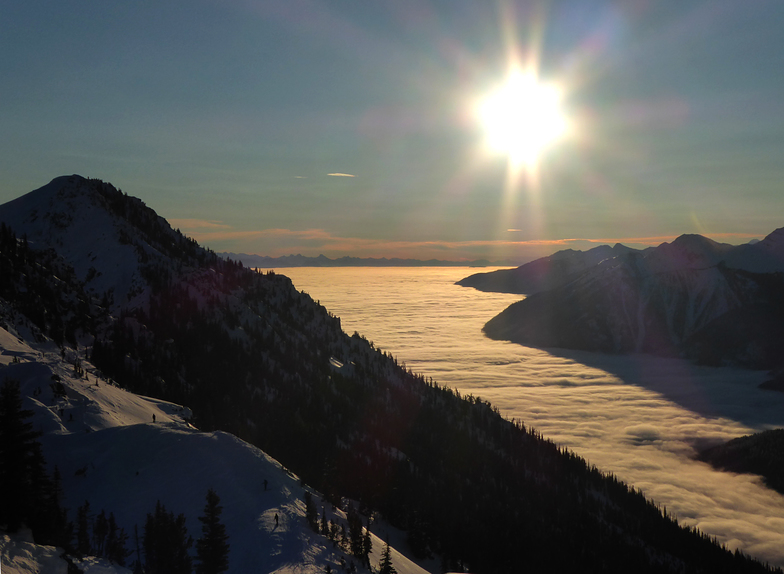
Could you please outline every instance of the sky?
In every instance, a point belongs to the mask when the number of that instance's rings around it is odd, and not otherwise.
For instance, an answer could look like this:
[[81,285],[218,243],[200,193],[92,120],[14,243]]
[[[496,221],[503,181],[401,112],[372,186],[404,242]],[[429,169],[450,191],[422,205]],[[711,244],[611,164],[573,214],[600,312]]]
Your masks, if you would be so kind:
[[[0,4],[0,204],[70,173],[102,179],[141,199],[186,234],[218,252],[465,260],[524,261],[562,249],[620,242],[635,247],[660,244],[688,232],[735,244],[762,237],[784,224],[784,2],[719,0],[671,2],[402,0],[367,2],[344,0],[166,0],[126,2],[99,0],[26,1]],[[488,145],[487,129],[476,109],[517,68],[558,92],[558,108],[568,128],[524,166]],[[508,122],[520,133],[532,124]]]

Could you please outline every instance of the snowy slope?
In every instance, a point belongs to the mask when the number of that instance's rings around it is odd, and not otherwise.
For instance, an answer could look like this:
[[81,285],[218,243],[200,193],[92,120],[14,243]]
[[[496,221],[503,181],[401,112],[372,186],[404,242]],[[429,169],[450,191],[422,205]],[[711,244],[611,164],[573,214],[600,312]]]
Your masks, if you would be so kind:
[[[87,375],[74,375],[73,354],[63,359],[52,346],[42,345],[35,348],[11,330],[0,329],[0,378],[19,379],[26,407],[34,411],[34,426],[44,434],[41,440],[48,463],[60,469],[70,519],[74,520],[76,508],[89,500],[92,512],[113,512],[119,524],[131,537],[127,548],[134,548],[133,534],[135,525],[142,534],[145,518],[159,499],[170,512],[186,514],[189,534],[195,539],[201,534],[198,516],[202,515],[207,489],[212,488],[221,496],[222,518],[230,538],[230,572],[323,572],[327,564],[337,569],[342,556],[347,564],[354,560],[309,528],[305,519],[304,487],[298,478],[260,450],[225,432],[201,433],[186,422],[189,410],[177,405],[135,395],[114,386],[96,376],[89,362],[81,361]],[[34,545],[20,537],[3,537],[0,541],[3,573],[52,571],[61,551]],[[418,574],[425,571],[394,550],[395,567],[402,574]],[[89,559],[79,566],[89,573],[126,571],[109,567],[105,560]],[[345,524],[345,514],[326,505],[315,492],[314,501],[324,505],[328,517]],[[371,562],[378,562],[384,542],[374,534]],[[65,388],[66,397],[58,398],[52,389],[56,376]],[[385,536],[381,525],[370,528]]]
[[[779,229],[760,242],[737,247],[718,243],[698,235],[682,235],[674,241],[646,251],[630,251],[603,260],[567,277],[562,274],[546,274],[543,280],[550,287],[514,304],[486,324],[484,330],[488,336],[534,346],[566,348],[615,353],[644,352],[688,357],[712,364],[728,363],[769,369],[781,361],[784,332],[779,321],[784,303],[781,273],[784,269],[783,232]],[[587,264],[589,251],[577,259]]]
[[[172,512],[185,514],[191,535],[198,538],[206,491],[212,487],[221,497],[230,538],[232,571],[318,572],[352,559],[305,525],[302,482],[257,449],[224,432],[202,433],[189,426],[189,411],[172,403],[189,404],[201,428],[229,431],[267,449],[326,492],[354,497],[404,527],[422,555],[438,552],[449,566],[496,572],[519,559],[519,540],[528,541],[527,559],[543,567],[557,561],[565,571],[611,563],[628,566],[629,551],[641,566],[685,563],[736,560],[715,547],[692,559],[700,545],[694,532],[676,531],[683,542],[667,544],[673,525],[647,500],[521,425],[504,420],[487,402],[466,398],[410,372],[357,333],[349,338],[336,318],[281,275],[257,273],[220,258],[175,231],[150,208],[103,182],[70,175],[0,207],[0,217],[17,235],[3,231],[0,286],[11,305],[0,304],[0,328],[5,329],[0,370],[21,380],[47,455],[61,470],[71,519],[87,499],[93,513],[113,513],[128,534],[140,527],[159,499]],[[642,267],[630,264],[615,268],[616,258],[599,248],[590,261],[564,255],[563,273],[600,292],[603,272],[635,282]],[[98,376],[85,354],[125,387],[174,402],[157,401],[126,393]],[[374,521],[370,530],[397,546],[403,536]],[[421,570],[393,552],[401,574]],[[54,339],[76,346],[59,351],[32,324]],[[327,506],[327,518],[345,523],[345,516]],[[372,559],[377,561],[382,544],[376,537]],[[591,273],[580,274],[576,269],[587,264]],[[52,251],[34,253],[27,244]],[[464,515],[471,516],[471,526],[462,527]],[[703,284],[690,278],[683,285]]]
[[768,235],[762,241],[739,246],[727,255],[726,262],[727,267],[736,268],[758,273],[771,273],[784,271],[784,228],[779,228]]
[[[10,535],[6,534],[0,534],[0,562],[2,566],[2,572],[6,574],[67,574],[68,564],[62,556],[64,551],[57,547],[35,544],[28,530],[22,533]],[[112,563],[103,558],[88,557],[81,559],[72,559],[73,563],[85,574],[131,574],[131,570]]]
[[657,247],[638,250],[618,244],[612,247],[604,245],[585,251],[563,250],[550,256],[541,258],[514,269],[506,269],[471,275],[457,282],[461,286],[472,287],[484,291],[531,294],[561,286],[598,266],[616,264],[623,256],[632,253],[640,255],[640,260],[645,261],[646,272],[650,274],[668,272],[703,269],[721,264],[729,268],[757,273],[784,272],[784,227],[774,231],[761,241],[737,246],[720,243],[696,234],[682,235],[670,243],[663,243]]
[[553,288],[563,284],[586,270],[599,264],[604,261],[636,250],[617,243],[615,246],[603,245],[584,252],[570,249],[559,251],[552,255],[532,261],[514,269],[503,269],[491,272],[474,274],[457,282],[458,285],[475,288],[482,291],[529,294]]
[[[113,287],[117,302],[124,302],[130,292],[144,285],[138,271],[138,255],[132,245],[122,241],[122,227],[106,208],[105,200],[93,190],[88,181],[78,176],[64,176],[53,179],[49,184],[3,205],[0,211],[0,219],[13,227],[18,237],[26,236],[32,247],[40,249],[55,248],[62,257],[71,264],[81,280],[89,278],[88,287],[99,295]],[[92,275],[90,268],[102,269],[100,274]]]
[[[95,512],[112,512],[129,534],[137,524],[141,530],[147,513],[153,511],[158,498],[172,511],[186,514],[191,535],[197,539],[206,490],[213,487],[224,502],[227,528],[233,539],[231,560],[237,571],[276,569],[323,570],[328,562],[338,563],[340,552],[304,524],[303,489],[297,480],[259,450],[225,433],[201,434],[189,425],[190,410],[168,402],[133,395],[100,378],[81,352],[66,347],[63,357],[56,346],[49,342],[11,306],[0,300],[0,327],[8,327],[14,335],[0,328],[0,380],[7,376],[21,381],[28,408],[36,413],[36,428],[46,433],[42,439],[47,460],[61,469],[71,520],[86,498]],[[86,286],[86,291],[117,316],[140,307],[150,311],[149,298],[156,282],[177,285],[179,306],[185,292],[201,312],[209,307],[215,323],[225,324],[230,339],[248,345],[248,334],[235,322],[230,327],[221,312],[211,307],[218,299],[236,317],[265,331],[274,329],[278,341],[297,336],[296,329],[278,323],[278,312],[284,321],[295,322],[302,306],[313,321],[336,322],[322,309],[314,316],[309,297],[297,293],[286,278],[271,277],[259,288],[268,290],[251,310],[209,263],[217,258],[175,231],[140,200],[126,196],[109,184],[74,175],[55,178],[51,183],[0,206],[0,220],[12,227],[18,238],[24,238],[34,250],[52,249]],[[122,324],[132,326],[135,338],[146,327],[131,317]],[[399,556],[400,572],[422,571]],[[65,396],[55,395],[51,384],[59,380],[65,387]],[[267,527],[277,511],[281,524],[273,531]],[[382,544],[377,539],[371,561],[379,557]],[[167,383],[186,385],[177,372]],[[271,490],[258,496],[265,477]],[[79,341],[91,346],[93,338],[89,335]],[[45,281],[58,283],[50,270]],[[20,281],[17,288],[25,291],[27,285]],[[245,422],[247,415],[237,414],[237,419]]]

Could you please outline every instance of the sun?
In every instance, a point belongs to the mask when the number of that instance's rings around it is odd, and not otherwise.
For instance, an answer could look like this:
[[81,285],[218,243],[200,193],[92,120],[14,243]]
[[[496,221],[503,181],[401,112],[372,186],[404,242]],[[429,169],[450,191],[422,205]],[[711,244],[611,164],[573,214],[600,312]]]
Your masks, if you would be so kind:
[[567,121],[561,105],[562,93],[556,86],[540,83],[533,74],[517,71],[510,74],[502,85],[479,102],[477,109],[479,119],[486,133],[488,147],[495,152],[507,155],[511,163],[517,166],[535,167],[544,151],[564,136],[567,130]]

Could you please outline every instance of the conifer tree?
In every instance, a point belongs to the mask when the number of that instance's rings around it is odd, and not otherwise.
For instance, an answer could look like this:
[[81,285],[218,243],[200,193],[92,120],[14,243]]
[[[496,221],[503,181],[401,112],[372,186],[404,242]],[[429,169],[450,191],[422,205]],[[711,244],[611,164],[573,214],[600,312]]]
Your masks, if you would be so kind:
[[34,431],[32,423],[26,420],[33,416],[32,411],[23,409],[19,382],[7,378],[0,389],[0,492],[4,494],[0,498],[0,523],[5,524],[10,531],[16,531],[23,523],[33,527],[38,514],[43,510],[42,506],[49,483],[40,446],[36,439],[41,435]]
[[168,512],[163,504],[158,500],[154,514],[148,514],[145,526],[143,546],[145,551],[146,569],[146,574],[192,574],[192,561],[187,550],[193,545],[193,539],[188,535],[185,523],[185,517],[182,513],[175,518],[174,512]]
[[349,549],[350,544],[346,529],[344,524],[341,524],[340,528],[339,543],[340,548],[345,551]]
[[225,527],[220,520],[221,509],[219,496],[210,488],[206,496],[206,504],[204,510],[204,515],[198,518],[202,523],[202,537],[196,543],[198,563],[196,567],[196,574],[219,574],[226,571],[229,563],[228,558],[229,550],[228,537],[225,531]]
[[327,536],[329,532],[328,520],[327,522],[325,511],[322,507],[322,515],[320,525],[320,534]]
[[312,494],[308,491],[306,491],[304,496],[306,508],[306,519],[308,523],[314,530],[318,532],[318,521],[317,510],[312,498]]
[[100,513],[96,518],[93,525],[93,552],[98,556],[104,556],[106,539],[109,529],[108,519],[107,518],[104,510],[102,509]]
[[110,513],[108,520],[108,526],[105,550],[105,557],[111,561],[121,566],[125,566],[126,560],[131,553],[126,548],[128,537],[123,528],[118,527],[113,513]]
[[140,546],[138,529],[138,525],[134,524],[134,536],[135,548],[136,560],[134,561],[133,574],[144,574],[144,570],[143,565],[141,558],[141,551]]
[[369,555],[372,550],[372,541],[370,531],[368,526],[365,531],[363,539],[362,550],[362,556],[366,565],[369,567],[370,563]]
[[89,523],[89,502],[85,500],[85,503],[77,509],[76,552],[83,556],[92,554],[92,549],[90,544]]
[[36,540],[39,544],[58,546],[67,550],[72,551],[73,524],[68,521],[67,510],[62,507],[62,498],[61,475],[57,466],[55,466],[51,483],[45,498],[44,509],[38,522],[42,522],[38,529]]
[[349,530],[349,541],[351,553],[355,556],[359,558],[363,555],[364,544],[361,518],[353,506],[349,506],[347,513],[347,518]]
[[381,559],[379,566],[379,574],[398,574],[392,563],[391,556],[391,552],[389,544],[387,539],[385,544]]

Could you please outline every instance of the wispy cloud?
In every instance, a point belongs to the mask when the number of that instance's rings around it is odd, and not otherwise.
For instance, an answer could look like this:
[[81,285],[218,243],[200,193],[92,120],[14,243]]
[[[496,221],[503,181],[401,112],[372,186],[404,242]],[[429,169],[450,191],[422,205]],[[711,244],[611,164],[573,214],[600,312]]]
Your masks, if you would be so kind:
[[346,173],[334,172],[336,173],[330,173],[326,174],[329,176],[340,177],[352,177],[350,178],[356,177],[355,175]]

